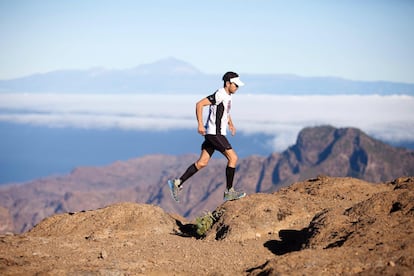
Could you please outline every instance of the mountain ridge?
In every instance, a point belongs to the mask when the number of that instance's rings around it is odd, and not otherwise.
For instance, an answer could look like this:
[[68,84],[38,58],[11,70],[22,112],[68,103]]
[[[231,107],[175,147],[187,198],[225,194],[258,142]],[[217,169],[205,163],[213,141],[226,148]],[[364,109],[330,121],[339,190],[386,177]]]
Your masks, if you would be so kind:
[[[225,184],[224,170],[226,163],[224,158],[219,159],[213,158],[207,167],[200,171],[186,182],[181,197],[181,203],[177,204],[171,199],[167,185],[167,180],[183,172],[199,156],[191,154],[182,156],[150,155],[125,161],[119,161],[104,167],[82,167],[74,169],[69,175],[39,179],[25,184],[4,186],[0,188],[0,220],[4,226],[3,232],[24,232],[30,229],[42,219],[53,214],[93,209],[123,201],[147,203],[161,206],[164,210],[182,215],[188,218],[193,218],[205,210],[210,210],[221,203]],[[391,180],[402,175],[414,175],[414,151],[392,147],[369,137],[360,130],[352,128],[339,129],[329,126],[302,129],[299,135],[297,143],[282,153],[274,153],[267,157],[255,156],[241,159],[236,169],[236,174],[234,182],[236,189],[242,189],[249,194],[261,192],[272,193],[292,183],[323,175],[335,177],[356,176],[367,181],[379,183]]]
[[[0,93],[118,93],[205,93],[220,84],[222,74],[206,74],[187,62],[172,57],[168,57],[151,63],[143,64],[127,69],[115,69],[95,68],[84,70],[60,70],[36,74],[9,80],[0,80]],[[318,94],[325,95],[348,94],[373,94],[384,95],[399,94],[414,95],[414,84],[383,81],[361,81],[349,80],[338,77],[304,77],[291,74],[252,74],[239,72],[247,85],[243,88],[246,93],[267,94],[288,94],[303,95]]]

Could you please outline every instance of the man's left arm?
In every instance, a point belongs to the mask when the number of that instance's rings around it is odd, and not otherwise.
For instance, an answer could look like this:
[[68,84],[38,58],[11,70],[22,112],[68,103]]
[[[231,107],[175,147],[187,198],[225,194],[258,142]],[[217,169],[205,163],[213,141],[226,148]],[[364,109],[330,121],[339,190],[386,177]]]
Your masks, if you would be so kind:
[[235,128],[230,115],[229,113],[228,117],[228,121],[229,129],[233,137],[236,133],[236,128]]

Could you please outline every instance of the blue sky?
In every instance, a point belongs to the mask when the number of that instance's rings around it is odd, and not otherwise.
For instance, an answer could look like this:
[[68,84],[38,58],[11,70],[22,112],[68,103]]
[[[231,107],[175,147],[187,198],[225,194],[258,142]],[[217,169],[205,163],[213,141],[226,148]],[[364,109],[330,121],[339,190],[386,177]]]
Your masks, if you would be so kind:
[[414,83],[414,1],[409,0],[311,1],[220,0],[198,1],[134,1],[66,0],[56,1],[26,0],[12,1],[0,0],[0,80],[61,69],[88,69],[94,67],[104,67],[110,69],[124,69],[151,62],[167,57],[174,57],[189,62],[205,73],[221,73],[230,69],[243,73],[285,73],[306,76],[334,76],[357,80],[382,80]]

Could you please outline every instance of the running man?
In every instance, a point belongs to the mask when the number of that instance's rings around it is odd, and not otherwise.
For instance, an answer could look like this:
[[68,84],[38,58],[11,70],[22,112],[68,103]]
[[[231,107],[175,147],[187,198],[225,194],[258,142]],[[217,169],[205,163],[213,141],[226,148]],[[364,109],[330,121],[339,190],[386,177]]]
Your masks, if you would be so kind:
[[[198,130],[199,134],[203,135],[205,139],[201,147],[201,153],[199,159],[189,167],[180,178],[168,180],[168,184],[171,190],[171,194],[175,201],[179,202],[179,194],[183,187],[184,182],[207,165],[213,154],[216,150],[222,153],[228,160],[226,170],[226,189],[224,193],[224,200],[235,200],[243,197],[247,194],[243,192],[237,192],[233,187],[233,182],[238,156],[227,139],[226,136],[227,126],[234,137],[236,132],[230,114],[232,95],[244,84],[240,79],[238,74],[234,72],[228,72],[223,75],[222,79],[224,82],[223,88],[219,89],[211,95],[202,99],[196,103],[196,116],[198,124]],[[209,113],[205,126],[203,120],[203,108],[209,105]]]

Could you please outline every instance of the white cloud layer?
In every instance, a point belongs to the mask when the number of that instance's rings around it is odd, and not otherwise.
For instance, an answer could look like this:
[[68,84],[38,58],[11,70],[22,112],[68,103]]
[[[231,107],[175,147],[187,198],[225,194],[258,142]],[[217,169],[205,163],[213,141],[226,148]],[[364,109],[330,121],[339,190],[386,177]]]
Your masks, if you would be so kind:
[[[304,127],[327,124],[337,127],[354,127],[359,128],[368,134],[387,141],[414,141],[414,97],[402,95],[383,96],[375,95],[295,96],[255,95],[244,95],[240,93],[233,96],[232,117],[238,131],[246,133],[266,133],[274,136],[273,147],[275,151],[284,150],[290,145],[294,144],[298,133]],[[102,128],[117,128],[129,130],[163,130],[189,128],[196,129],[195,110],[195,103],[200,99],[200,95],[103,95],[55,94],[0,94],[0,121],[48,126],[53,127]]]

